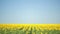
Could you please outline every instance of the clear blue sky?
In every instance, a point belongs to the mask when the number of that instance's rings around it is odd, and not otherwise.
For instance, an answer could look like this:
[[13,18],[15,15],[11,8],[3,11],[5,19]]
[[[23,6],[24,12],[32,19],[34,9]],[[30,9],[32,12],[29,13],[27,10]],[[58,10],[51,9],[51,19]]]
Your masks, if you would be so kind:
[[5,23],[3,24],[8,23],[8,24],[10,23],[14,23],[14,24],[16,23],[19,24],[17,23],[22,24],[51,24],[51,23],[55,24],[56,22],[56,24],[60,23],[60,0],[0,0],[0,23]]

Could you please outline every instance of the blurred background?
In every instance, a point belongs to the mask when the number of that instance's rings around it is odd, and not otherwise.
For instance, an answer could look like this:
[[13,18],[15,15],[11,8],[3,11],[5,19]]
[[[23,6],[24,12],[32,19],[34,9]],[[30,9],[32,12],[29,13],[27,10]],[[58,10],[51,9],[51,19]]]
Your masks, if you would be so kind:
[[60,24],[60,0],[0,0],[0,24]]

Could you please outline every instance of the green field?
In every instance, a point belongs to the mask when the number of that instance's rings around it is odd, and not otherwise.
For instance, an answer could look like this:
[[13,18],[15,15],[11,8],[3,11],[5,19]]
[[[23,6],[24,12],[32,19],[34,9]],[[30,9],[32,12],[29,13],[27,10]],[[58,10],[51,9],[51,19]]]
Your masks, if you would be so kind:
[[[17,24],[13,25],[9,24],[11,25],[7,24],[9,25],[4,24],[6,25],[2,24],[0,24],[0,34],[60,34],[60,26],[58,25],[48,25],[50,26],[46,25],[29,25],[31,24],[23,25],[19,24],[18,26]],[[45,27],[46,27],[46,28],[45,29]]]

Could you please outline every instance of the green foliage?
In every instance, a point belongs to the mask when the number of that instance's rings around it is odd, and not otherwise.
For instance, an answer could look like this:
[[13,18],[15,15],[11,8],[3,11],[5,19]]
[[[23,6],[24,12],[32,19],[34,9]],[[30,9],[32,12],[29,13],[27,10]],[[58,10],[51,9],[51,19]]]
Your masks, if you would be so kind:
[[34,31],[31,27],[31,30],[26,29],[28,30],[23,30],[23,28],[19,29],[6,29],[8,28],[4,29],[0,28],[0,34],[26,34],[27,31],[28,33],[29,34],[33,34],[33,32],[36,34],[41,34],[42,31],[42,33],[43,34],[60,34],[60,30],[50,30],[44,29],[43,32],[41,29],[39,30],[34,29]]

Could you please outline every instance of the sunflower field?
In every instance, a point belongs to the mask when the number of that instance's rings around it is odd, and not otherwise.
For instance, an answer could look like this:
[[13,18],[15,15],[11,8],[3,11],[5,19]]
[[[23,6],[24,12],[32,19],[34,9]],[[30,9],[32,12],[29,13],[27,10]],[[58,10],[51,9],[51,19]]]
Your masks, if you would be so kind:
[[60,24],[0,24],[0,34],[60,34]]

